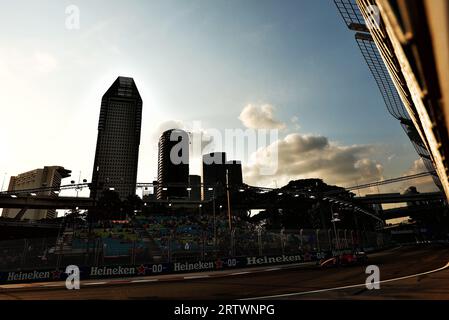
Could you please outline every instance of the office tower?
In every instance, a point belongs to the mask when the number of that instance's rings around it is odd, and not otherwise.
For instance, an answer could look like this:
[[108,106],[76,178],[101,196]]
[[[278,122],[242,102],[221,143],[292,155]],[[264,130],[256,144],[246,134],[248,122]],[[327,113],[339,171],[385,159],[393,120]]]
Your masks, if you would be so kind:
[[189,175],[189,189],[190,187],[189,195],[189,199],[193,201],[200,201],[201,199],[201,177],[198,175]]
[[141,130],[142,106],[142,100],[134,81],[132,78],[118,77],[102,98],[98,129],[98,135],[92,179],[91,193],[91,197],[98,199],[104,189],[115,190],[123,201],[130,195],[135,195],[136,189],[139,150]]
[[[217,197],[224,195],[225,191],[226,183],[226,153],[222,152],[215,152],[209,154],[203,155],[203,201],[211,200],[214,196]],[[214,190],[209,190],[212,188]]]
[[[42,169],[37,169],[14,176],[11,176],[8,189],[9,192],[14,191],[29,190],[30,195],[32,193],[38,196],[52,196],[56,197],[55,189],[59,188],[61,184],[61,180],[71,176],[71,171],[59,166],[46,166]],[[49,219],[56,218],[56,210],[52,209],[51,210],[43,209],[30,209],[21,212],[19,209],[3,209],[2,217],[11,218],[34,220]],[[42,188],[54,188],[51,190],[47,190],[37,191]]]
[[171,129],[162,134],[159,141],[158,164],[158,176],[157,199],[164,200],[178,198],[187,198],[188,196],[189,164],[189,137],[187,132],[179,129]]
[[[425,25],[426,15],[421,15],[419,9],[413,7],[421,2],[410,1],[410,6],[405,6],[396,7],[396,11],[379,15],[378,27],[372,25],[372,7],[382,8],[376,5],[377,0],[362,1],[358,0],[334,0],[341,15],[347,27],[355,33],[355,40],[378,86],[389,113],[398,120],[424,164],[427,171],[431,172],[435,185],[449,196],[449,181],[447,177],[448,170],[438,166],[436,160],[441,157],[440,152],[448,149],[441,148],[442,141],[433,144],[433,151],[426,135],[432,136],[438,122],[444,118],[436,115],[441,113],[435,110],[429,114],[429,119],[423,123],[432,124],[427,133],[423,131],[426,125],[420,124],[419,114],[424,115],[434,108],[438,108],[442,101],[439,95],[431,97],[432,92],[437,94],[438,90],[430,90],[424,86],[424,72],[423,65],[429,66],[434,63],[433,59],[408,48],[404,53],[392,44],[399,43],[396,35],[387,33],[387,24],[392,23],[391,18],[397,23],[405,16],[410,20],[412,11],[416,19]],[[422,31],[428,28],[423,25],[414,36],[422,37],[426,44],[421,46],[424,51],[431,52],[429,40]],[[438,81],[435,79],[429,82],[432,88],[438,88]],[[427,76],[434,77],[436,69],[431,68]],[[436,135],[429,140],[439,141],[441,135]],[[412,30],[407,30],[407,37],[414,35]],[[436,32],[446,44],[447,38]],[[418,57],[426,61],[412,61]],[[409,38],[406,43],[416,43]],[[416,102],[425,96],[425,101]],[[399,11],[413,9],[407,13]],[[416,68],[412,77],[412,66]],[[410,57],[403,56],[406,51]],[[420,79],[419,83],[411,79]],[[397,30],[398,26],[389,29]],[[445,76],[447,70],[443,67]],[[411,62],[408,68],[404,67]],[[444,154],[443,159],[448,157]]]
[[230,186],[231,189],[236,189],[240,188],[243,184],[242,166],[240,161],[231,160],[233,161],[227,161],[226,165],[228,172],[228,182]]

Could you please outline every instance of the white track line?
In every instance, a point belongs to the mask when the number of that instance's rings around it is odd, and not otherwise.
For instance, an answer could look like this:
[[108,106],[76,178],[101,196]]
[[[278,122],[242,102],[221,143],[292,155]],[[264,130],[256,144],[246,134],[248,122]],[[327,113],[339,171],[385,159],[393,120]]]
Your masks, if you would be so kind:
[[[249,298],[241,299],[239,300],[256,300],[263,299],[280,298],[293,296],[297,296],[311,294],[326,292],[333,291],[348,289],[361,287],[365,287],[366,285],[364,282],[363,284],[351,285],[339,287],[324,289],[293,293],[265,296]],[[421,276],[438,272],[442,271],[449,268],[449,262],[444,266],[437,269],[425,272],[407,276],[391,279],[384,280],[372,283],[373,285],[378,284],[398,281]]]
[[271,268],[269,269],[263,270],[263,272],[268,272],[273,271],[282,270],[282,268]]
[[84,286],[93,285],[100,285],[107,284],[107,282],[90,282],[92,283],[87,283],[83,284]]
[[143,279],[139,280],[132,280],[131,283],[139,283],[152,282],[156,282],[160,280],[158,279]]
[[246,272],[242,272],[232,273],[230,274],[231,276],[236,275],[240,275],[252,273],[249,271],[244,271]]
[[44,285],[41,285],[41,287],[61,287],[65,285],[62,284],[48,284]]
[[24,288],[27,286],[25,285],[8,285],[6,286],[0,286],[1,289],[11,289]]
[[196,279],[203,278],[207,278],[210,276],[208,275],[199,275],[197,276],[188,276],[182,277],[186,280]]

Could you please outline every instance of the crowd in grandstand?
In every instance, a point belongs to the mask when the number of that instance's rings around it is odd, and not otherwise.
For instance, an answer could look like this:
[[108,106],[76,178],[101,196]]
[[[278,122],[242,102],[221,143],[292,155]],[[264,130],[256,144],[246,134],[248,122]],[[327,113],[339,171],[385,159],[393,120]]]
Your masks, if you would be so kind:
[[[108,220],[91,223],[76,223],[67,225],[53,242],[43,242],[39,245],[20,242],[14,247],[11,243],[0,248],[0,270],[12,265],[23,265],[31,261],[36,265],[47,265],[58,262],[61,256],[65,259],[78,256],[77,264],[90,262],[95,264],[126,263],[130,264],[160,261],[191,259],[195,261],[217,257],[292,254],[304,253],[330,248],[331,234],[326,230],[316,230],[285,232],[285,230],[267,231],[253,224],[234,217],[232,221],[233,232],[230,232],[227,216],[219,215],[215,216],[209,215],[179,214],[175,215],[159,214],[144,215],[139,214],[131,218],[118,221]],[[347,244],[352,244],[352,241],[346,239]]]

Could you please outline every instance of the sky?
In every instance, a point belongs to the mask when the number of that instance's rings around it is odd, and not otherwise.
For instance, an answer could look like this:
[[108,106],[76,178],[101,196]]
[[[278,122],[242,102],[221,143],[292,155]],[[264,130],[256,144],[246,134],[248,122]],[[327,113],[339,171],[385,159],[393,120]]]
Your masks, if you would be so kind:
[[[174,126],[190,130],[198,123],[200,132],[231,129],[249,130],[277,130],[277,139],[257,148],[250,154],[235,154],[243,160],[245,181],[251,185],[280,186],[292,179],[314,177],[345,186],[391,178],[425,170],[398,122],[389,115],[375,83],[350,31],[345,26],[333,2],[329,0],[232,0],[68,1],[54,0],[28,1],[3,1],[0,19],[2,38],[0,44],[0,133],[0,178],[5,190],[10,176],[47,165],[60,165],[72,171],[74,180],[91,178],[94,157],[101,97],[118,76],[133,77],[143,100],[143,115],[138,177],[139,182],[151,182],[157,177],[157,139],[161,132]],[[267,154],[274,150],[278,152],[277,170],[268,175],[259,173]],[[79,29],[67,28],[66,22],[73,12],[65,13],[68,6],[79,8]],[[199,158],[191,160],[191,174],[201,174]],[[428,190],[435,188],[427,181],[419,181],[417,189]],[[399,191],[408,185],[393,186]]]

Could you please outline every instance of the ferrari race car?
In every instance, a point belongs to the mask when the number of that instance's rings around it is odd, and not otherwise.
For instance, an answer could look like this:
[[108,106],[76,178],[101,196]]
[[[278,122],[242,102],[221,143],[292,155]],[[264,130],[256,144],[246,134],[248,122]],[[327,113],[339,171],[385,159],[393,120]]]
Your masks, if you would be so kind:
[[349,252],[338,253],[320,260],[320,267],[343,266],[352,265],[361,265],[365,264],[368,258],[365,252],[359,251],[348,253]]

